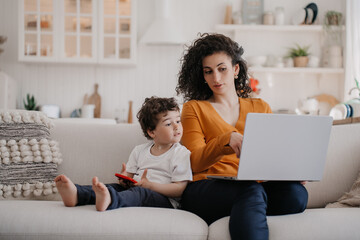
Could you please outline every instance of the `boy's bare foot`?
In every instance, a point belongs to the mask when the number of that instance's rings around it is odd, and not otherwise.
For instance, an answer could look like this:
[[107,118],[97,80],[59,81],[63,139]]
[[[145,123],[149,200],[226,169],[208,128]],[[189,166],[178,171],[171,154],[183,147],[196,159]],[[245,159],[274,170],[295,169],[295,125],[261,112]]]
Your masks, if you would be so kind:
[[77,203],[77,189],[73,182],[67,177],[64,175],[58,175],[54,180],[59,193],[61,196],[65,206],[70,207],[74,207]]
[[99,211],[104,211],[107,209],[111,202],[111,197],[109,192],[106,186],[101,182],[100,183],[97,177],[94,177],[92,180],[92,187],[96,195],[96,210]]

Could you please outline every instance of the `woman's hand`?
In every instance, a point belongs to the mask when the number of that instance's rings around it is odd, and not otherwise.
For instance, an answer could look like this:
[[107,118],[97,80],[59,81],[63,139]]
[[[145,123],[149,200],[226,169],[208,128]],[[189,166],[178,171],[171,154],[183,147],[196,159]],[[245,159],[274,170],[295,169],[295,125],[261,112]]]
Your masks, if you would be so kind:
[[151,189],[152,182],[150,182],[147,178],[147,169],[145,169],[142,175],[141,180],[137,183],[133,185],[138,186],[145,188],[150,189]]
[[240,156],[242,143],[243,141],[243,135],[237,132],[232,132],[231,135],[229,145],[234,151],[237,157],[239,158]]

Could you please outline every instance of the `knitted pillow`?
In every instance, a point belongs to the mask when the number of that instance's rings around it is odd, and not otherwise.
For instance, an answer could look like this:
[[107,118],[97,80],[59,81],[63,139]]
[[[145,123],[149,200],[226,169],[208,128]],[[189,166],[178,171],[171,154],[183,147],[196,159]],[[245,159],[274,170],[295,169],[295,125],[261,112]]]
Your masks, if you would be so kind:
[[41,112],[33,111],[23,111],[19,110],[9,111],[0,110],[0,199],[39,199],[56,200],[60,199],[54,181],[53,181],[57,174],[57,167],[62,161],[61,154],[57,142],[51,139],[50,130],[53,126],[53,122]]
[[358,177],[353,184],[349,192],[344,194],[343,196],[339,198],[336,202],[328,204],[326,207],[330,208],[349,207],[360,207],[360,173],[359,173]]

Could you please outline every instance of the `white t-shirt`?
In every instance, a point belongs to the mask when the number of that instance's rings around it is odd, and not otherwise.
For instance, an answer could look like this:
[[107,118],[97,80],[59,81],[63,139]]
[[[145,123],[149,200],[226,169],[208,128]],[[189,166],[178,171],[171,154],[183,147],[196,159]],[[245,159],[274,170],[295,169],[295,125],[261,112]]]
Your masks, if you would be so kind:
[[[190,163],[190,151],[179,143],[175,143],[168,151],[159,156],[155,156],[151,154],[150,150],[154,143],[152,142],[136,146],[131,153],[126,167],[127,172],[135,174],[133,178],[137,181],[140,181],[143,173],[145,169],[148,169],[147,175],[148,181],[164,184],[175,182],[186,181],[192,181],[192,173]],[[170,197],[170,201],[176,209],[179,206],[177,198],[175,203]]]

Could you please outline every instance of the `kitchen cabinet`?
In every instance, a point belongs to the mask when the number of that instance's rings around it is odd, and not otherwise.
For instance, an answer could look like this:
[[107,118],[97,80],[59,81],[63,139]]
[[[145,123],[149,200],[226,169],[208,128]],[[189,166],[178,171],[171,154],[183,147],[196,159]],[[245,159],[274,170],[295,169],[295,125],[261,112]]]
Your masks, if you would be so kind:
[[95,63],[104,64],[127,64],[134,65],[136,62],[136,6],[137,0],[20,0],[19,9],[19,60],[27,62]]
[[[266,100],[271,106],[274,111],[281,110],[288,110],[292,112],[297,108],[300,100],[315,96],[321,94],[329,94],[341,101],[344,99],[345,66],[344,61],[341,67],[332,68],[328,67],[323,67],[323,54],[326,49],[327,41],[322,25],[247,25],[225,24],[219,24],[214,26],[216,31],[227,35],[236,41],[243,47],[245,60],[252,56],[263,56],[269,59],[281,59],[288,54],[289,48],[294,47],[296,43],[302,46],[310,46],[310,55],[318,58],[320,66],[316,67],[294,68],[296,67],[277,67],[273,66],[269,67],[263,66],[249,67],[249,74],[260,81],[259,87],[261,90],[258,96]],[[340,27],[340,31],[345,32],[345,27]],[[345,47],[342,45],[344,51]]]
[[49,1],[31,0],[22,0],[19,5],[19,60],[38,61],[56,61],[56,53],[54,53],[55,46],[58,45],[56,33],[55,29],[57,29],[55,18],[57,18],[57,13],[54,6],[54,1],[50,0]]

